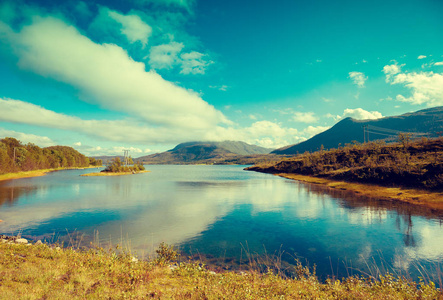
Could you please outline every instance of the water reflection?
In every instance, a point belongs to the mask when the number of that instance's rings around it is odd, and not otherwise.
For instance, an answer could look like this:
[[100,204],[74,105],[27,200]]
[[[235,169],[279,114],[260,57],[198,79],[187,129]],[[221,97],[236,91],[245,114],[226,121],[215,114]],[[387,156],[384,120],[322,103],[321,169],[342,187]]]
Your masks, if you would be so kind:
[[187,253],[210,257],[213,262],[245,264],[245,252],[261,254],[285,251],[284,263],[292,263],[295,257],[317,264],[318,274],[331,274],[331,264],[335,274],[345,276],[349,269],[343,268],[345,264],[361,270],[374,257],[406,270],[416,263],[439,262],[443,257],[442,213],[427,208],[360,198],[345,192],[297,182],[270,175],[243,171],[240,166],[149,166],[151,173],[127,176],[109,177],[79,177],[88,170],[59,172],[43,177],[8,182],[0,186],[0,217],[4,222],[0,223],[0,233],[16,233],[20,231],[24,236],[37,237],[49,237],[55,234],[61,239],[75,231],[83,235],[83,241],[87,244],[98,230],[100,243],[127,243],[139,253],[152,253],[160,242],[178,245]]
[[16,185],[8,186],[2,186],[5,184],[0,184],[0,207],[3,205],[12,205],[14,201],[15,201],[23,197],[29,197],[36,193],[37,192],[37,188],[36,187],[28,186],[14,186]]

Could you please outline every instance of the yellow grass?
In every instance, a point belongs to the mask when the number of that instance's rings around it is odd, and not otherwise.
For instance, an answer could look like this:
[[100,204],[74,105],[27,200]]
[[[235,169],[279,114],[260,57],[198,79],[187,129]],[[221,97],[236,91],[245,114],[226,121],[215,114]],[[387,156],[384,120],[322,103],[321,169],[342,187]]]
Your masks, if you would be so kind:
[[359,195],[378,199],[394,201],[400,201],[428,207],[435,209],[443,209],[443,193],[414,189],[395,187],[385,187],[377,185],[356,183],[341,181],[336,181],[328,179],[296,174],[281,173],[276,175],[286,178],[315,184],[321,184],[333,189],[345,190],[354,192]]
[[73,168],[58,168],[50,169],[34,170],[30,171],[13,173],[1,174],[0,177],[0,181],[10,180],[15,179],[26,178],[43,176],[50,172],[62,170],[73,169],[81,169],[94,168],[98,168],[95,166],[89,166],[91,167]]
[[135,261],[130,254],[118,254],[101,250],[77,251],[52,247],[45,245],[14,245],[0,242],[0,299],[234,299],[391,299],[443,299],[441,294],[432,283],[419,285],[388,275],[376,280],[353,277],[343,281],[333,280],[323,283],[302,266],[295,267],[297,279],[283,278],[272,272],[262,274],[253,270],[241,274],[233,272],[216,273],[210,272],[198,263],[185,263],[175,264],[173,271],[166,262],[160,264],[155,261]]
[[130,172],[120,172],[116,173],[112,172],[97,172],[85,174],[79,175],[82,176],[86,177],[103,176],[115,176],[128,175],[144,173],[149,172],[151,171],[139,171],[134,173]]

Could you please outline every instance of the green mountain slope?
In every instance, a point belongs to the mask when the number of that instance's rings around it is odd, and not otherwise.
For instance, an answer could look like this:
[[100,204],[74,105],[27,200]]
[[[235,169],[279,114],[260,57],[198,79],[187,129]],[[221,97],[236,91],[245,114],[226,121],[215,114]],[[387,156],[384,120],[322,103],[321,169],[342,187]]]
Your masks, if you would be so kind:
[[146,164],[180,164],[203,163],[211,163],[215,161],[237,158],[238,156],[249,155],[268,154],[272,149],[269,149],[253,145],[238,141],[226,141],[222,142],[188,142],[179,144],[174,148],[165,152],[150,155],[137,158],[135,162],[142,162]]
[[352,118],[345,118],[329,129],[303,142],[297,144],[284,147],[273,151],[274,154],[292,154],[303,153],[306,151],[314,152],[320,149],[322,145],[326,149],[336,148],[340,145],[343,146],[354,141],[360,142],[364,142],[363,126],[368,126],[369,136],[369,140],[388,139],[394,140],[397,132],[407,132],[422,134],[428,137],[436,137],[440,135],[443,130],[443,106],[441,106],[402,115],[382,118],[373,120],[356,120]]

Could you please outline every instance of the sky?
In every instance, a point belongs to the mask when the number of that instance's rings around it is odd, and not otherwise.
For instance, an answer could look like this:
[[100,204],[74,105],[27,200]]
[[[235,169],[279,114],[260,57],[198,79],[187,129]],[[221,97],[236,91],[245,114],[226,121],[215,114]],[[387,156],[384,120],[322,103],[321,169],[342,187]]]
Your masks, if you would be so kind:
[[54,145],[70,146],[88,156],[105,155],[122,155],[125,148],[135,157],[166,151],[181,142],[237,140],[273,149],[303,141],[329,128],[343,118],[372,119],[400,114],[443,105],[443,0],[375,0],[371,1],[319,0],[308,1],[290,0],[267,1],[201,0],[95,0],[86,1],[66,0],[0,0],[0,138],[11,137],[43,147]]

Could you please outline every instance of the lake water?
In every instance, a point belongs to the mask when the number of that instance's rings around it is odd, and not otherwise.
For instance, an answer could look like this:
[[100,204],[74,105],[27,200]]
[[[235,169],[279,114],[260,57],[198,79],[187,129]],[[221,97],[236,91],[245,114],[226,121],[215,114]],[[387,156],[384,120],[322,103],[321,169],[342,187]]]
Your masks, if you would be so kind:
[[442,269],[443,249],[443,233],[442,212],[434,212],[428,209],[357,198],[341,191],[333,191],[267,174],[243,171],[244,166],[145,166],[152,172],[128,176],[102,177],[82,177],[78,175],[98,171],[93,169],[59,171],[40,177],[0,182],[0,234],[17,234],[34,239],[45,239],[50,242],[62,241],[66,244],[87,245],[92,241],[101,245],[118,244],[129,247],[140,256],[150,256],[161,241],[179,247],[186,255],[203,259],[213,265],[232,269],[245,268],[251,258],[261,261],[267,257],[274,263],[281,259],[282,268],[289,272],[296,257],[304,264],[316,265],[319,277],[335,276],[340,278],[360,271],[376,275],[376,269],[392,271],[403,274],[409,273],[415,280],[419,275],[432,276]]

